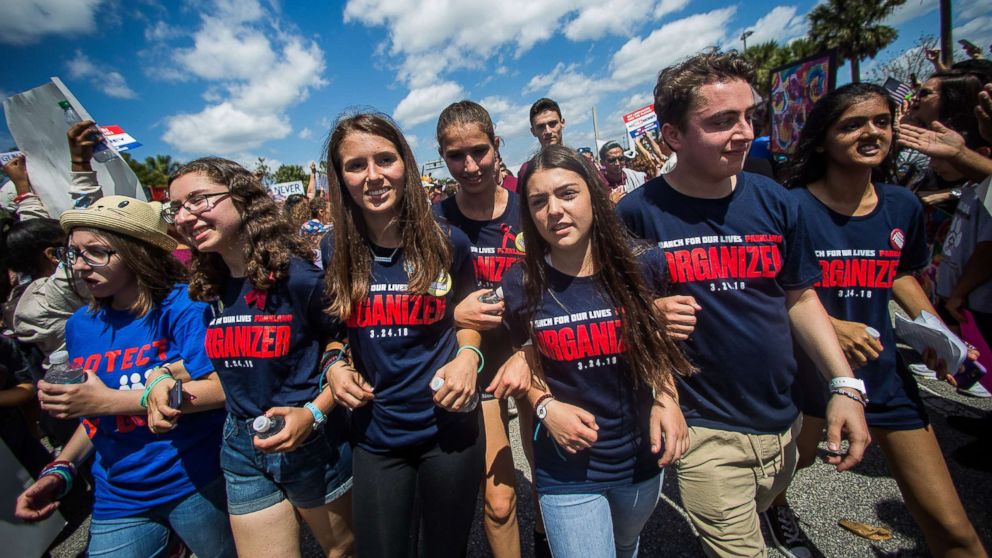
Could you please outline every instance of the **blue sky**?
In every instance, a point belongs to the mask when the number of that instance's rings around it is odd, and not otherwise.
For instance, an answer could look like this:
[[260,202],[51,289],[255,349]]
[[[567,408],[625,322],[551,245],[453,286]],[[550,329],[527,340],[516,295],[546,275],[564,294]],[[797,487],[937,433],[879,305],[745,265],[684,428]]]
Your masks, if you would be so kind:
[[[591,109],[596,106],[601,140],[623,136],[621,114],[648,104],[658,70],[705,47],[741,48],[738,38],[746,28],[754,31],[749,44],[773,39],[782,42],[806,34],[805,16],[815,1],[745,2],[690,0],[350,0],[346,2],[255,0],[158,1],[154,0],[7,0],[0,21],[0,96],[8,96],[45,83],[50,76],[59,76],[100,124],[118,124],[145,145],[132,153],[137,157],[166,153],[183,162],[207,154],[223,155],[249,164],[261,155],[272,163],[304,163],[321,157],[321,147],[337,115],[351,106],[371,106],[395,117],[414,146],[419,164],[437,158],[434,128],[439,113],[448,103],[467,97],[488,107],[506,144],[502,155],[512,167],[522,161],[538,146],[528,130],[527,111],[533,100],[546,95],[561,102],[566,121],[565,142],[574,147],[593,144]],[[938,34],[937,0],[908,0],[888,22],[899,30],[899,40],[875,60],[862,62],[863,77],[877,64],[907,51],[921,34]],[[992,0],[956,0],[955,39],[967,38],[986,48],[992,41]],[[14,144],[4,122],[0,123],[0,151]],[[847,66],[838,71],[839,84],[849,80]]]

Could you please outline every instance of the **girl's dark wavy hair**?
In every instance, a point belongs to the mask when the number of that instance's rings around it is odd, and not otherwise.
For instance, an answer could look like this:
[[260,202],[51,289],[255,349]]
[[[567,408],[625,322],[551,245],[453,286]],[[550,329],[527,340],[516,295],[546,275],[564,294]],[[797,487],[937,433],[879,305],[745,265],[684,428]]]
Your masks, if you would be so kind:
[[[828,131],[851,106],[873,97],[884,99],[894,126],[897,105],[882,86],[868,83],[852,83],[832,91],[817,101],[808,116],[795,148],[793,158],[786,170],[786,186],[790,188],[805,186],[826,176],[828,162],[826,152],[816,150],[824,145]],[[883,162],[873,170],[873,181],[895,183],[898,151],[894,137],[888,153]]]
[[[620,308],[624,342],[632,380],[673,395],[669,381],[672,374],[688,375],[696,371],[678,346],[666,333],[667,320],[656,307],[643,278],[636,258],[649,248],[647,244],[633,240],[616,214],[600,174],[588,164],[583,156],[564,146],[548,146],[535,155],[530,161],[518,184],[518,190],[526,209],[530,180],[536,172],[549,169],[562,169],[576,173],[585,181],[591,198],[592,211],[591,246],[599,282],[616,308]],[[539,233],[531,213],[529,209],[521,211],[521,224],[526,244],[524,276],[527,305],[523,319],[529,324],[550,287],[545,267],[545,257],[550,251],[549,245]],[[538,346],[538,340],[532,326],[528,325],[532,341]]]
[[[169,185],[182,176],[190,174],[199,174],[228,189],[231,194],[230,198],[241,218],[242,251],[246,265],[246,276],[255,289],[267,290],[287,276],[290,258],[296,256],[308,261],[313,261],[313,253],[294,231],[260,181],[249,171],[234,161],[215,157],[205,157],[183,165],[170,176]],[[189,294],[192,299],[204,301],[215,299],[220,293],[223,284],[230,272],[218,253],[203,253],[191,247],[193,256],[191,261]]]
[[45,218],[22,220],[8,218],[0,222],[0,264],[14,271],[29,275],[34,279],[40,278],[44,267],[44,249],[63,247],[68,237],[56,219]]
[[361,207],[351,198],[342,176],[341,145],[350,133],[362,133],[382,138],[393,144],[402,159],[405,169],[405,188],[400,204],[398,222],[402,239],[401,245],[407,264],[412,267],[409,273],[409,292],[425,295],[431,283],[451,268],[452,256],[448,238],[433,217],[427,196],[423,194],[419,169],[412,151],[399,128],[388,116],[377,112],[363,111],[340,117],[331,134],[327,146],[328,192],[332,218],[334,249],[330,263],[326,262],[325,282],[331,301],[329,312],[345,320],[349,317],[353,305],[367,298],[372,272],[371,242]]

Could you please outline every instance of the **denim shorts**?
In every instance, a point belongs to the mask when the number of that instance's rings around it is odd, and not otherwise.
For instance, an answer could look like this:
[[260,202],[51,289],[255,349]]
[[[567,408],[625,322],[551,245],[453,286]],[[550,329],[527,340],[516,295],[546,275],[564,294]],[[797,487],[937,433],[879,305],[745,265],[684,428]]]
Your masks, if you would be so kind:
[[343,432],[335,432],[330,428],[321,428],[315,432],[294,451],[286,453],[263,453],[253,446],[253,431],[250,425],[252,419],[241,419],[229,414],[224,426],[221,466],[226,480],[228,510],[231,515],[241,515],[263,510],[287,498],[296,508],[315,508],[331,502],[348,492],[352,484],[352,460],[351,449]]

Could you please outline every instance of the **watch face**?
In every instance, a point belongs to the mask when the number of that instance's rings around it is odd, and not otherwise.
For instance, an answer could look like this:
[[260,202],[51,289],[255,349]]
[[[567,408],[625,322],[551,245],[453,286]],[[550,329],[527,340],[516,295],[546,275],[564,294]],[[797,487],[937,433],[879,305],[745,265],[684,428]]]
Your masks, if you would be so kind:
[[537,409],[536,415],[539,420],[543,420],[545,418],[547,411],[546,405],[542,405],[539,409]]

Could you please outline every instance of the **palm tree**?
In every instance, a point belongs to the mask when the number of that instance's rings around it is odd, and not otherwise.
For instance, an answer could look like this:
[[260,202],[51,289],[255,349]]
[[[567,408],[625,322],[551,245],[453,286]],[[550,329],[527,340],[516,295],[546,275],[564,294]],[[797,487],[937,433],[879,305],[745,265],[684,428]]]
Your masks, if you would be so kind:
[[769,75],[771,70],[808,57],[818,53],[820,49],[809,38],[799,38],[782,46],[773,40],[748,47],[744,54],[745,58],[755,66],[756,72],[754,83],[756,88],[762,96],[768,97],[770,81]]
[[897,38],[898,34],[894,28],[880,23],[897,7],[904,4],[906,0],[828,0],[810,11],[807,17],[810,25],[809,37],[815,45],[822,49],[835,49],[842,58],[850,61],[852,82],[860,82],[860,60],[864,58],[874,58],[878,52],[890,44]]

